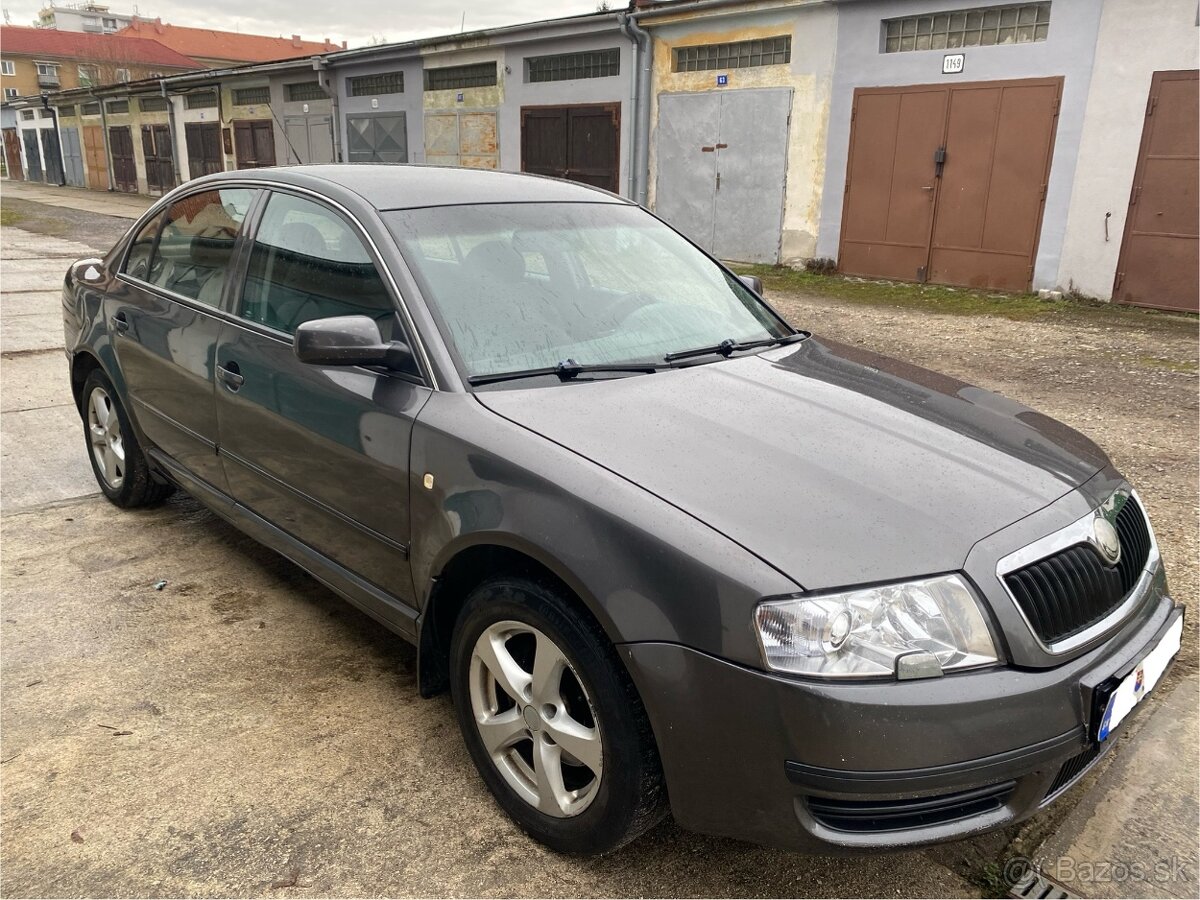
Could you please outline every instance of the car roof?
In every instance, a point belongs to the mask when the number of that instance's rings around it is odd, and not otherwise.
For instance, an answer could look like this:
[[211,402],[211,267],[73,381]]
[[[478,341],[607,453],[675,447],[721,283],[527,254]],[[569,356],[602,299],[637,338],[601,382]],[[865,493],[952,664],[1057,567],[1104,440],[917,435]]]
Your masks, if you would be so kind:
[[244,171],[231,171],[208,177],[205,182],[251,177],[316,189],[315,181],[322,181],[349,190],[380,211],[438,206],[525,202],[554,202],[629,203],[616,195],[595,187],[547,177],[488,170],[409,164],[346,164],[292,166],[256,169],[251,173]]

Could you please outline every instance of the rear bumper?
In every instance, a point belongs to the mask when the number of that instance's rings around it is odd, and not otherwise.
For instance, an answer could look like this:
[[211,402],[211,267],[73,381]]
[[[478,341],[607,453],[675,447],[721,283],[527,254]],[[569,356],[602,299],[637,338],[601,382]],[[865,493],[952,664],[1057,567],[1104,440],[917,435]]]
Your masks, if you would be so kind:
[[1109,642],[1053,669],[1021,670],[1007,667],[922,681],[833,684],[779,677],[733,664],[681,646],[657,643],[627,644],[619,648],[644,700],[659,745],[674,817],[683,828],[814,853],[911,847],[958,839],[1016,822],[1056,799],[1115,744],[1113,737],[1098,746],[1094,741],[1093,691],[1133,668],[1183,611],[1167,595],[1159,577],[1153,600]]

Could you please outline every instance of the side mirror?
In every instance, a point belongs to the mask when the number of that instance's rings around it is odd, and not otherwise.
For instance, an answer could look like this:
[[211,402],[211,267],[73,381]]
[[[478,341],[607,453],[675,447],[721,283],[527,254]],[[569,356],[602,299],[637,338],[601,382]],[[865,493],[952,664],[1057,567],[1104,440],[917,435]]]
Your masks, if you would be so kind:
[[763,292],[763,285],[762,281],[759,277],[752,275],[739,275],[739,280],[747,287],[757,295],[761,296]]
[[405,343],[396,341],[384,344],[376,321],[364,314],[310,320],[298,326],[294,335],[293,348],[298,359],[307,364],[331,366],[378,366],[398,370],[413,370],[413,358],[411,350]]

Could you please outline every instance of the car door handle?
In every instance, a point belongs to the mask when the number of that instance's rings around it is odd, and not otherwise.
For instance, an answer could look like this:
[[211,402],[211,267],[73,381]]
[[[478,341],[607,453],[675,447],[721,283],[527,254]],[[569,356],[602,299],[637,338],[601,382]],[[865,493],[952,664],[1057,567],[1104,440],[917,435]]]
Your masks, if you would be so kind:
[[240,372],[240,368],[236,362],[231,362],[224,366],[220,365],[216,367],[217,374],[224,382],[227,388],[232,392],[237,392],[244,383],[244,379]]
[[125,333],[129,331],[130,325],[126,317],[124,312],[119,312],[110,317],[110,324],[114,331],[120,333]]

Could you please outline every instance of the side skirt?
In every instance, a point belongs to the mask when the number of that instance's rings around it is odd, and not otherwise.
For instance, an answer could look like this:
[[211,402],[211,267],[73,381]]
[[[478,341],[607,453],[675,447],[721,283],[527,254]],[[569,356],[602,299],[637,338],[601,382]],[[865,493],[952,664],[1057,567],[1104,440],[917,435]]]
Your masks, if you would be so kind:
[[188,493],[251,537],[293,562],[357,608],[415,645],[418,633],[418,612],[313,548],[290,535],[207,482],[195,477],[158,450],[152,448],[145,451],[155,466]]

